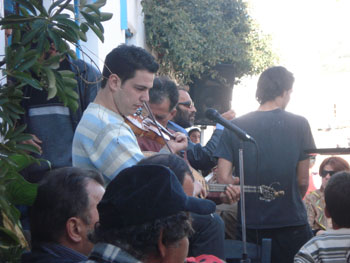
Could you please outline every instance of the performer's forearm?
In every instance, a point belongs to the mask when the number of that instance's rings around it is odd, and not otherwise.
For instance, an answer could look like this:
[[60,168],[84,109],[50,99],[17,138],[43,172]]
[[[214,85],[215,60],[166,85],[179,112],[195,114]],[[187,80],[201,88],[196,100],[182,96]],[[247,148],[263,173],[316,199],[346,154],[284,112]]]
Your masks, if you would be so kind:
[[235,182],[233,178],[232,173],[233,166],[231,162],[225,159],[221,158],[219,158],[218,162],[217,179],[218,183],[223,184],[234,184]]
[[299,185],[299,191],[302,198],[304,197],[308,189],[308,184],[306,185]]
[[300,194],[302,198],[304,197],[308,189],[309,183],[309,159],[305,159],[307,160],[300,161],[298,164],[297,171],[297,177],[299,189]]

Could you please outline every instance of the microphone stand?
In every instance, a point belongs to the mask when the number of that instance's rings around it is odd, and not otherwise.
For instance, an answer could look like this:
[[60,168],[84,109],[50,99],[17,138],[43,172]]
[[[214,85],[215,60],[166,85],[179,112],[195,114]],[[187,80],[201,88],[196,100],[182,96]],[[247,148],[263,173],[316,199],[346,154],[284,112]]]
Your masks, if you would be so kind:
[[241,195],[240,202],[241,213],[242,233],[242,238],[243,246],[242,259],[239,261],[242,263],[250,263],[251,261],[248,257],[247,251],[246,230],[246,223],[245,206],[245,202],[244,181],[244,170],[243,166],[244,162],[243,157],[243,141],[244,140],[240,139],[239,156],[239,168],[240,188]]

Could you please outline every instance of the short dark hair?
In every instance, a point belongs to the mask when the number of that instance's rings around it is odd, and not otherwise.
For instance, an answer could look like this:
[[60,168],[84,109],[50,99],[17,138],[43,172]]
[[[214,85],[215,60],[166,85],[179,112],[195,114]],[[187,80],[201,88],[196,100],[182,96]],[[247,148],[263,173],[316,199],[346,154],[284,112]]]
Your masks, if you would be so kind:
[[350,209],[349,211],[350,203],[350,172],[338,172],[332,176],[329,180],[325,189],[325,198],[326,208],[328,211],[332,220],[336,223],[338,227],[343,228],[350,228]]
[[197,132],[201,133],[201,131],[197,128],[192,128],[188,133],[189,138],[193,132]]
[[144,159],[140,160],[138,164],[139,165],[152,165],[150,164],[158,165],[162,165],[167,167],[171,170],[172,170],[182,185],[183,185],[185,174],[188,173],[194,181],[194,178],[190,169],[188,165],[185,160],[174,154],[157,154]]
[[140,225],[129,226],[121,229],[111,228],[104,228],[97,223],[95,229],[94,233],[89,236],[91,241],[95,243],[101,242],[115,245],[124,250],[139,260],[144,260],[147,256],[159,254],[158,243],[161,231],[163,230],[162,237],[162,241],[166,246],[175,244],[182,239],[191,235],[193,231],[188,213],[183,212],[178,212],[177,214],[162,218]]
[[77,216],[81,218],[85,223],[90,224],[90,216],[88,212],[89,202],[89,198],[86,189],[88,182],[92,180],[103,186],[104,182],[102,175],[98,172],[94,170],[72,167],[65,167],[49,171],[39,185],[36,199],[30,211],[30,221],[31,237],[33,245],[39,244],[45,242],[57,242],[64,232],[65,226],[67,221],[70,217]]
[[321,175],[322,172],[325,166],[328,165],[332,166],[335,172],[346,171],[350,171],[350,167],[347,161],[340,157],[335,156],[331,156],[333,157],[326,158],[321,164],[319,168],[319,174]]
[[257,86],[256,97],[257,100],[261,105],[268,101],[272,101],[277,97],[283,95],[284,92],[292,89],[294,81],[294,75],[285,68],[281,66],[277,66],[269,68],[262,73],[259,78]]
[[165,99],[169,99],[170,103],[169,107],[169,111],[170,111],[175,108],[178,102],[179,96],[179,92],[178,92],[176,84],[171,80],[167,77],[158,77],[154,79],[152,90],[151,88],[149,94],[150,100],[149,98],[150,103],[154,104],[158,104],[162,103]]
[[113,50],[107,55],[104,63],[103,74],[102,88],[104,88],[110,75],[115,73],[120,78],[122,82],[134,77],[136,70],[146,70],[152,73],[157,73],[159,66],[154,57],[148,52],[145,49],[131,45],[122,44]]

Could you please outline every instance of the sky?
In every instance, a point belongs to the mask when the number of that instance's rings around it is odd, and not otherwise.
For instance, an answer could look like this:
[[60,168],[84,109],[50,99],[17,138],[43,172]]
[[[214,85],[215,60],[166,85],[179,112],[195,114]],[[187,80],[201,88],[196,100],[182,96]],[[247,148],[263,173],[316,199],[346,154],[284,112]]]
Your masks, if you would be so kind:
[[[326,147],[347,146],[350,141],[350,135],[348,131],[344,135],[344,129],[332,129],[337,134],[336,138],[332,135],[317,131],[336,126],[350,124],[350,103],[348,103],[350,96],[350,36],[349,32],[350,20],[350,1],[345,0],[247,0],[251,16],[260,26],[264,33],[271,35],[273,48],[280,58],[280,65],[284,66],[294,74],[296,80],[294,86],[291,100],[286,110],[306,117],[309,121],[318,147]],[[232,107],[236,112],[238,116],[257,109],[258,105],[255,99],[257,77],[246,78],[239,84],[234,87],[233,92]]]

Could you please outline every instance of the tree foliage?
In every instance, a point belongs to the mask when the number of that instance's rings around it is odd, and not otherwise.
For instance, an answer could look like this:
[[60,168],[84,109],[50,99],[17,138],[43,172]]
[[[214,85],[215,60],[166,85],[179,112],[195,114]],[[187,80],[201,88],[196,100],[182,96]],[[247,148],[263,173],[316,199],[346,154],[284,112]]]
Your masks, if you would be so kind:
[[[22,88],[28,85],[43,92],[47,91],[48,99],[58,96],[60,101],[74,111],[78,108],[78,94],[73,90],[77,85],[74,72],[58,70],[60,60],[68,55],[75,58],[75,53],[68,44],[77,45],[79,41],[87,41],[86,32],[91,29],[102,42],[104,29],[101,22],[109,20],[113,14],[100,12],[100,8],[105,5],[106,0],[97,0],[94,4],[89,4],[84,0],[80,0],[79,8],[82,18],[79,24],[75,23],[73,5],[70,4],[71,0],[57,0],[46,10],[41,0],[14,0],[19,6],[19,14],[10,15],[0,20],[1,29],[12,29],[12,44],[6,48],[2,69],[3,74],[7,80],[6,84],[0,86],[0,262],[16,262],[20,253],[27,245],[22,233],[19,218],[20,214],[14,205],[19,204],[29,205],[35,200],[37,186],[29,183],[22,178],[19,173],[21,169],[36,161],[29,152],[39,152],[35,147],[21,142],[32,138],[24,133],[26,126],[16,124],[24,112],[20,102],[24,99]],[[53,56],[47,56],[53,43],[58,52]]]
[[248,13],[246,3],[240,0],[143,0],[142,3],[145,16],[146,40],[148,45],[156,56],[161,66],[160,73],[172,76],[179,81],[185,84],[209,74],[215,76],[214,67],[219,64],[232,64],[234,69],[234,76],[238,79],[245,75],[257,74],[274,63],[275,57],[271,49],[268,37],[263,35]]

